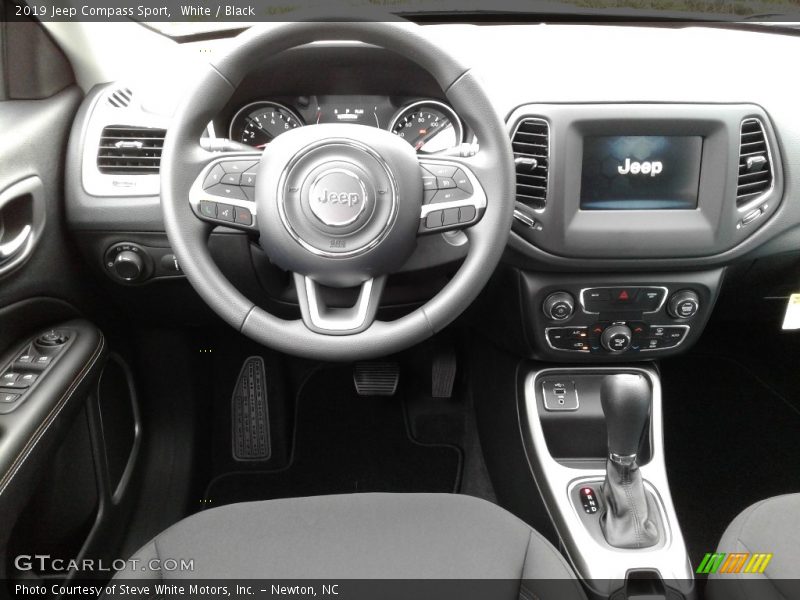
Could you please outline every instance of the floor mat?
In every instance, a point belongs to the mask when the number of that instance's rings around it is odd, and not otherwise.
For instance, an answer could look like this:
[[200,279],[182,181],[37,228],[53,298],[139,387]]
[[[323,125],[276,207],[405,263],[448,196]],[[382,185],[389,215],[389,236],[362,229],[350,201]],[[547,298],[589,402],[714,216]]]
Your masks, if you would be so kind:
[[693,354],[683,358],[666,360],[662,366],[662,381],[664,397],[665,447],[670,486],[676,509],[693,564],[697,565],[705,553],[715,550],[722,534],[732,520],[745,508],[758,500],[785,493],[800,491],[800,445],[797,441],[800,430],[800,392],[788,397],[783,390],[787,372],[773,368],[769,382],[747,365],[735,359]]
[[335,367],[317,371],[309,378],[298,394],[294,447],[289,467],[274,471],[230,472],[215,478],[208,487],[206,497],[208,506],[217,506],[236,502],[326,494],[387,491],[398,492],[453,492],[458,489],[461,467],[461,452],[456,446],[420,444],[410,437],[404,413],[402,384],[396,397],[360,397],[355,393],[351,367]]

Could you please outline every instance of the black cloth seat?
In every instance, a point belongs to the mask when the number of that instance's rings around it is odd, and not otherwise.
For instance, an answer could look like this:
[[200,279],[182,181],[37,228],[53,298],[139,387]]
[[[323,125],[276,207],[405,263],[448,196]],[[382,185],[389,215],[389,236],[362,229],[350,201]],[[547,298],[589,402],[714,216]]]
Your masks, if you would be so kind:
[[[747,508],[734,519],[723,534],[717,549],[717,553],[773,554],[763,573],[716,573],[709,576],[706,595],[711,600],[800,600],[800,494],[788,494],[763,500]],[[742,562],[746,567],[749,557]]]
[[[478,579],[527,580],[518,593],[544,599],[551,596],[544,580],[559,580],[560,600],[586,599],[570,566],[551,544],[522,521],[494,504],[472,497],[449,494],[391,494],[375,493],[283,499],[230,505],[200,512],[169,528],[137,552],[138,570],[130,568],[117,574],[116,579],[153,578],[154,574],[140,569],[152,559],[193,559],[194,571],[160,571],[163,580],[188,579]],[[536,580],[543,581],[540,591]]]

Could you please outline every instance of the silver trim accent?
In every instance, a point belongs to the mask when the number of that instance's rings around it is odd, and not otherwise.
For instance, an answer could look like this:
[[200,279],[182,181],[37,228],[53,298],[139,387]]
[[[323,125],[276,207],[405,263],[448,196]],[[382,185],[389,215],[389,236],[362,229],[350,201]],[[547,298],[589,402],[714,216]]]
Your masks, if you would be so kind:
[[[475,224],[480,220],[488,204],[486,195],[478,178],[467,164],[451,159],[443,159],[422,155],[420,159],[420,167],[425,169],[424,164],[436,164],[453,167],[462,170],[469,179],[473,189],[473,194],[466,199],[428,204],[421,205],[419,233],[439,233],[453,229],[462,229]],[[426,218],[432,212],[452,208],[460,208],[470,206],[475,207],[476,215],[472,221],[434,229],[426,229],[425,224]]]
[[304,275],[306,294],[309,310],[309,319],[314,326],[320,329],[331,331],[349,331],[361,328],[365,324],[368,313],[374,279],[368,279],[362,284],[357,301],[350,316],[338,319],[330,319],[323,316],[317,294],[316,283],[312,278]]
[[589,328],[589,326],[560,326],[556,327],[549,327],[545,328],[545,339],[550,349],[557,351],[571,352],[575,352],[589,354],[591,349],[582,350],[574,349],[564,349],[556,347],[553,345],[549,337],[549,332],[553,330],[562,329],[581,329],[585,330]]
[[105,127],[115,125],[149,128],[169,129],[171,117],[143,111],[138,102],[132,101],[128,107],[115,107],[108,103],[108,99],[123,85],[111,83],[106,91],[97,95],[87,113],[87,123],[81,144],[82,151],[81,172],[81,180],[84,191],[91,196],[104,197],[127,197],[158,196],[160,192],[160,174],[156,173],[139,175],[129,174],[102,174],[97,167],[97,155],[102,132]]
[[[202,169],[190,188],[188,196],[189,203],[197,217],[203,220],[216,225],[248,230],[257,230],[257,205],[255,201],[241,200],[215,195],[203,189],[203,182],[210,171],[218,164],[235,160],[251,160],[258,163],[261,158],[261,153],[227,153],[224,155],[211,159]],[[216,219],[208,219],[201,214],[199,207],[201,200],[218,202],[248,209],[253,216],[253,223],[249,226],[238,223],[224,221]]]
[[[516,200],[535,212],[540,213],[544,212],[550,201],[551,184],[552,158],[551,154],[552,148],[552,139],[551,124],[545,117],[537,115],[520,115],[513,128],[510,134],[510,141],[512,145],[512,152],[515,156],[515,167],[517,163],[517,154],[519,154],[523,157],[533,157],[533,155],[523,153],[513,153],[513,143],[519,128],[523,122],[530,121],[537,121],[544,124],[547,128],[547,159],[548,163],[546,169],[547,173],[546,180],[546,186],[544,202],[544,207],[540,208],[531,207],[521,201]],[[516,173],[515,175],[515,200],[516,198]]]
[[[277,190],[277,204],[279,216],[284,227],[289,234],[298,244],[311,253],[321,257],[340,259],[362,255],[378,245],[386,238],[395,222],[398,214],[399,191],[395,177],[389,166],[378,153],[367,145],[345,138],[326,138],[312,143],[299,150],[289,161],[283,169],[279,178]],[[361,247],[342,253],[332,253],[315,247],[303,240],[290,224],[286,215],[284,192],[287,177],[292,168],[309,152],[323,146],[329,146],[339,144],[351,147],[366,153],[376,160],[383,169],[391,184],[391,196],[392,204],[390,216],[380,233],[369,242]]]
[[739,162],[741,158],[741,148],[742,132],[744,124],[748,122],[757,122],[763,134],[770,171],[770,185],[768,189],[758,196],[741,207],[737,206],[738,213],[746,213],[759,205],[771,195],[775,188],[775,181],[776,177],[770,142],[767,130],[764,123],[760,118],[754,117],[750,117],[742,120],[740,124],[739,137],[739,142],[737,152],[737,170],[736,195],[733,201],[738,202],[738,174]]
[[[670,493],[664,458],[661,382],[653,369],[641,367],[573,367],[569,368],[548,368],[530,371],[524,380],[524,392],[519,405],[520,427],[534,480],[563,542],[568,556],[579,576],[590,585],[593,581],[623,581],[629,569],[657,569],[664,579],[689,581],[693,580],[693,570],[690,564]],[[613,373],[621,371],[642,373],[650,381],[653,392],[650,422],[651,460],[640,468],[646,487],[652,490],[660,503],[666,537],[665,543],[652,548],[628,550],[612,547],[595,539],[586,528],[569,494],[574,487],[590,480],[600,481],[605,479],[605,470],[601,468],[572,468],[555,460],[548,451],[538,410],[536,391],[540,378],[556,375],[581,373]]]
[[624,466],[631,466],[635,463],[637,458],[637,454],[625,455],[621,455],[611,452],[610,452],[608,456],[609,460],[619,465]]
[[535,220],[522,212],[521,210],[515,209],[513,215],[514,217],[524,225],[530,228],[535,228],[536,224],[537,224]]
[[579,293],[579,300],[583,311],[587,314],[595,315],[600,313],[587,310],[584,300],[584,293],[590,290],[601,289],[616,289],[620,288],[635,289],[645,289],[649,288],[654,289],[660,289],[664,291],[664,295],[658,307],[652,311],[642,311],[642,314],[654,314],[660,311],[666,302],[669,295],[669,290],[666,286],[650,285],[635,285],[631,286],[619,285],[614,286],[591,286],[581,289]]
[[258,100],[249,103],[241,107],[234,115],[231,119],[228,129],[228,138],[233,140],[233,133],[232,135],[233,126],[239,116],[246,110],[258,105],[271,105],[285,110],[297,120],[301,127],[306,125],[305,121],[299,116],[299,114],[289,107],[281,103],[270,100]]
[[[660,327],[681,328],[685,329],[685,333],[681,340],[675,345],[664,348],[660,348],[648,349],[640,348],[638,352],[653,352],[665,350],[671,350],[676,348],[683,344],[688,337],[691,329],[690,325],[679,324],[663,325],[657,324],[649,325],[650,329]],[[652,338],[652,334],[650,337]]]
[[[402,116],[411,109],[423,105],[432,105],[442,110],[450,115],[451,121],[456,129],[456,138],[457,142],[455,148],[460,146],[464,140],[464,125],[461,119],[452,107],[440,101],[432,99],[422,99],[413,102],[399,109],[391,119],[386,131],[392,132],[400,118]],[[419,156],[425,157],[431,155],[422,151]]]

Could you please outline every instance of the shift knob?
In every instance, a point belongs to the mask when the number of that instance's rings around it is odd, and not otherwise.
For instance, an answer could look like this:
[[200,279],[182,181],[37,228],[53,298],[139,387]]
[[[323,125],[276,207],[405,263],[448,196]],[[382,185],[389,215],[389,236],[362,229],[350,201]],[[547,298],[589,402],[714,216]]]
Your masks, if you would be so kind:
[[651,390],[645,376],[632,374],[607,375],[603,380],[600,391],[602,408],[605,416],[608,438],[609,456],[630,457],[638,453],[639,443],[650,413],[651,403]]

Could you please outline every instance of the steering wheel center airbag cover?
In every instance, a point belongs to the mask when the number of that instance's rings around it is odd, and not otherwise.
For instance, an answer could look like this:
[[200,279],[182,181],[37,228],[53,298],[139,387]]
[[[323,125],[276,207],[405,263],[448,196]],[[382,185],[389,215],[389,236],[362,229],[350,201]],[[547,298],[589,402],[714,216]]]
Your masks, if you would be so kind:
[[390,133],[366,126],[326,124],[310,126],[290,131],[275,139],[265,150],[260,164],[256,192],[262,245],[278,266],[335,285],[355,284],[379,274],[389,273],[400,267],[414,249],[422,192],[417,159],[410,145]]

